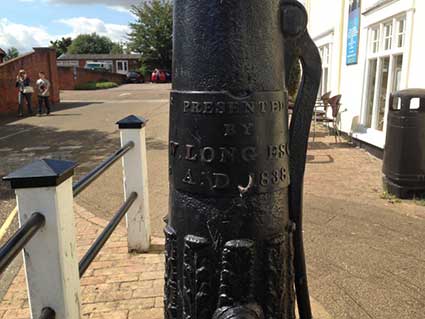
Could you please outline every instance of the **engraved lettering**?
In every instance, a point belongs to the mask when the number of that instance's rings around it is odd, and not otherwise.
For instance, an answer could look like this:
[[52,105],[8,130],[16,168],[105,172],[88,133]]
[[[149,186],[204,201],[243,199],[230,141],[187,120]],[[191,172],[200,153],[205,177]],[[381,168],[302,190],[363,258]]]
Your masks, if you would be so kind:
[[279,147],[280,153],[282,154],[282,158],[287,152],[286,153],[287,145],[283,144],[282,143]]
[[283,183],[285,181],[287,177],[286,173],[286,169],[285,168],[281,168],[280,173],[280,178]]
[[202,111],[202,107],[199,102],[192,102],[192,109],[194,113],[201,113]]
[[224,174],[217,173],[213,173],[214,180],[215,182],[213,188],[214,189],[224,189],[230,186],[230,179],[228,175]]
[[280,112],[283,108],[283,107],[280,101],[273,101],[272,104],[272,111],[275,112]]
[[216,107],[217,105],[217,113],[222,114],[224,114],[226,109],[226,105],[225,102],[217,102]]
[[259,103],[261,109],[261,113],[266,113],[266,102],[262,101],[257,102]]
[[206,147],[201,150],[201,161],[206,163],[210,163],[214,161],[215,157],[215,150],[211,147]]
[[195,185],[196,183],[195,184],[192,174],[192,172],[189,168],[185,176],[182,181],[183,181],[183,183],[191,185]]
[[243,160],[247,162],[253,161],[256,159],[256,155],[257,156],[255,147],[249,147],[242,149],[241,155]]
[[222,163],[226,163],[230,162],[231,163],[235,162],[235,158],[237,150],[237,148],[233,147],[230,148],[230,149],[222,147],[220,148],[221,156],[220,162]]
[[239,107],[238,102],[228,102],[229,112],[231,114],[238,113],[239,111]]
[[208,175],[206,172],[202,171],[201,174],[201,181],[200,185],[203,186],[207,183],[211,188],[213,184],[213,183],[212,179],[209,173]]
[[246,113],[249,113],[254,114],[255,112],[255,107],[254,102],[244,102],[245,109]]
[[270,182],[269,179],[269,173],[267,172],[263,172],[262,174],[261,172],[260,184],[263,186],[268,186]]
[[278,184],[279,182],[280,177],[279,174],[279,170],[274,170],[276,171],[273,171],[271,180],[273,184]]
[[269,145],[268,148],[268,159],[277,159],[278,148],[274,145]]
[[193,152],[194,146],[192,145],[186,145],[186,155],[185,159],[189,161],[196,161],[198,157],[198,155],[197,154],[193,154]]
[[242,124],[242,126],[244,129],[244,134],[247,136],[251,136],[253,135],[253,131],[254,125],[253,123],[248,123],[246,124]]
[[286,145],[284,144],[280,144],[282,145],[269,145],[268,148],[268,158],[269,160],[282,158],[285,156],[286,152]]
[[191,110],[191,102],[189,101],[184,101],[184,113],[190,112]]
[[225,133],[224,136],[235,136],[236,134],[236,128],[234,124],[224,124],[225,129]]
[[268,113],[266,112],[274,113],[282,111],[284,109],[285,103],[279,100],[275,100],[271,101],[220,101],[216,102],[210,101],[183,101],[183,113],[209,114],[245,114]]
[[177,153],[177,148],[178,150],[179,143],[172,141],[170,143],[170,152],[173,157],[175,157]]
[[204,109],[203,113],[206,114],[213,114],[214,111],[213,102],[204,102],[205,109]]

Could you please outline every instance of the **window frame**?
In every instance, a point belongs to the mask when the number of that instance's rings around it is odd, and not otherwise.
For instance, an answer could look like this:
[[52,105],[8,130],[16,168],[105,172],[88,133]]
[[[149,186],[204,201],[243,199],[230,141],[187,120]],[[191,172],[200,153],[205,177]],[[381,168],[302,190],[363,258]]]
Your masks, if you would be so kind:
[[[364,82],[361,123],[368,130],[374,131],[382,134],[386,131],[389,106],[389,97],[393,90],[396,58],[401,55],[403,60],[401,80],[399,84],[401,89],[406,88],[407,84],[408,60],[408,55],[409,49],[407,41],[408,35],[407,29],[409,24],[409,18],[408,13],[404,12],[389,18],[381,21],[367,27],[368,47],[366,51]],[[383,65],[382,60],[389,57],[388,74],[388,78],[385,99],[385,112],[383,120],[382,130],[379,129],[380,125],[379,111],[380,95],[382,83]],[[372,77],[370,76],[371,62],[376,59],[377,63],[375,73],[375,85],[373,90],[370,89],[370,81]],[[391,31],[391,47],[386,48],[385,44],[389,39],[385,30],[385,26],[392,24]],[[370,110],[369,111],[370,91],[373,95],[372,116],[370,128],[368,125]],[[378,41],[378,50],[375,51],[376,40],[374,32],[379,32]],[[399,32],[399,27],[402,20],[404,24],[403,34]],[[403,36],[403,46],[398,46],[400,34]]]
[[[318,47],[322,62],[322,73],[321,80],[320,89],[318,93],[320,98],[322,96],[330,90],[331,82],[331,76],[332,54],[332,43],[328,42]],[[324,82],[326,82],[325,85],[324,84],[323,86]]]

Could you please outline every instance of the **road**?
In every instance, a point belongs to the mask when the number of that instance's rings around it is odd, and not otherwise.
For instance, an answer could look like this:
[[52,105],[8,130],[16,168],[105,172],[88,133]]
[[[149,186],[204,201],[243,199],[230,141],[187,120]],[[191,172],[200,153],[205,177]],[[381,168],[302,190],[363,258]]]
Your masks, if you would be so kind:
[[[321,130],[315,143],[310,142],[305,184],[305,241],[311,291],[312,296],[336,319],[360,319],[367,318],[398,319],[402,318],[423,319],[425,311],[425,251],[422,246],[425,241],[425,207],[411,201],[399,202],[389,199],[382,198],[381,173],[381,161],[347,143],[335,143],[333,137],[327,136],[326,130]],[[167,159],[168,131],[168,107],[169,85],[127,85],[106,91],[86,92],[62,91],[62,102],[50,117],[4,120],[0,128],[0,154],[2,158],[0,174],[3,175],[37,158],[49,157],[77,161],[79,165],[76,171],[76,180],[86,173],[119,146],[119,133],[114,123],[127,115],[136,114],[149,119],[147,127],[148,163],[152,227],[153,235],[162,236],[163,216],[167,213],[168,193]],[[121,167],[118,163],[76,199],[78,203],[100,217],[109,218],[123,200]],[[14,205],[13,194],[3,182],[0,188],[0,225]],[[16,221],[11,230],[16,229]]]
[[[154,177],[149,179],[152,230],[154,235],[162,237],[163,219],[167,212],[168,190],[168,179],[167,170],[162,167],[167,160],[168,118],[168,105],[170,84],[155,84],[131,85],[104,91],[67,91],[61,92],[62,103],[55,107],[50,117],[30,117],[22,119],[10,118],[0,119],[0,155],[2,159],[0,166],[0,177],[36,159],[50,158],[74,161],[78,163],[75,176],[76,181],[120,147],[119,132],[115,123],[119,120],[131,114],[142,116],[149,120],[147,128],[147,138],[149,175]],[[100,217],[109,219],[123,201],[121,162],[119,161],[85,191],[76,198],[76,202]],[[14,194],[7,183],[0,181],[0,225],[2,225],[9,214],[15,206]],[[0,280],[0,297],[22,263],[18,257],[17,260]],[[16,217],[0,245],[18,228]]]

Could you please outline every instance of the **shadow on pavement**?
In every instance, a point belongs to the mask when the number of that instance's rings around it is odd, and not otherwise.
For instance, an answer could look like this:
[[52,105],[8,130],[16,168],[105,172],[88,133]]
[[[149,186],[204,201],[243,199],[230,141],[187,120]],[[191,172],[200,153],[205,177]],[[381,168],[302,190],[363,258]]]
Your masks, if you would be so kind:
[[[63,102],[56,104],[52,105],[51,117],[52,116],[77,116],[81,114],[56,114],[56,112],[72,109],[79,108],[91,105],[102,104],[102,102]],[[11,113],[13,114],[1,115],[0,118],[0,127],[8,124],[11,123],[22,120],[22,118],[18,117],[15,114]],[[36,114],[37,110],[37,105],[33,105],[33,111],[35,112],[33,116]],[[24,117],[27,117],[26,113]]]
[[[18,135],[4,140],[0,140],[0,156],[2,160],[0,168],[0,176],[2,177],[15,170],[37,159],[50,158],[55,159],[75,161],[79,164],[76,170],[76,178],[85,174],[93,168],[106,157],[113,153],[116,149],[120,147],[119,140],[112,134],[90,129],[74,131],[70,130],[66,131],[58,130],[51,127],[43,127],[24,124],[11,125],[6,131],[3,127],[2,131],[7,133],[16,132],[23,132]],[[7,200],[11,199],[15,196],[6,182],[0,182],[0,200]],[[2,220],[0,216],[0,225]]]
[[326,155],[307,155],[307,163],[312,164],[331,164],[335,162],[334,158],[330,155],[328,154],[324,154]]
[[316,141],[314,142],[309,142],[308,145],[308,149],[311,150],[328,150],[338,148],[338,149],[349,148],[355,148],[353,145],[347,142],[340,142],[336,143],[334,142],[328,143],[324,142]]

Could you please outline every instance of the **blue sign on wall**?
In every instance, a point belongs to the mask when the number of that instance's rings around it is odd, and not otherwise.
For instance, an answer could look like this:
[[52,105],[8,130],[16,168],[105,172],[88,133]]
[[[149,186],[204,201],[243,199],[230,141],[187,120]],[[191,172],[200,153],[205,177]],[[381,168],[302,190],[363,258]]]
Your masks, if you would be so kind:
[[358,62],[359,35],[360,29],[360,6],[361,8],[360,1],[362,0],[350,0],[349,11],[348,31],[347,40],[346,64],[349,65],[357,64]]

